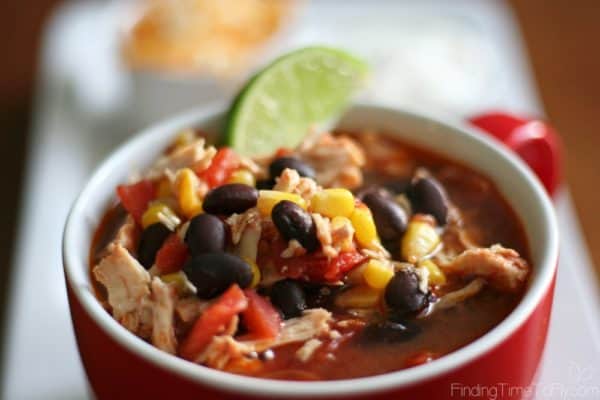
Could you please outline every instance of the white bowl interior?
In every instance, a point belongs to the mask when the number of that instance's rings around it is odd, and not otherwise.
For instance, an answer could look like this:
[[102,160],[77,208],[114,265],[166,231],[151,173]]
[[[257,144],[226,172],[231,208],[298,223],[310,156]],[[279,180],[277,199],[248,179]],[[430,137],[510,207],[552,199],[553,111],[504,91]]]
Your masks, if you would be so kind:
[[[432,363],[402,371],[371,377],[348,380],[321,382],[294,382],[294,396],[301,396],[354,394],[407,385],[445,373],[485,353],[513,332],[534,310],[551,283],[558,254],[557,228],[552,205],[542,187],[526,166],[510,152],[476,130],[460,124],[440,123],[424,117],[397,110],[374,106],[358,105],[351,108],[339,122],[339,128],[351,130],[374,129],[397,135],[406,141],[424,147],[473,167],[492,179],[524,224],[534,266],[532,281],[523,300],[509,316],[491,331],[476,341]],[[89,274],[88,257],[92,236],[108,206],[114,202],[114,188],[128,178],[132,172],[148,166],[163,150],[179,130],[190,126],[199,127],[209,132],[217,132],[221,123],[222,108],[214,107],[187,113],[150,128],[133,138],[109,157],[97,170],[76,201],[66,224],[63,246],[63,255],[67,278],[83,307],[113,339],[143,357],[165,368],[196,381],[228,391],[259,394],[263,396],[289,395],[289,383],[282,381],[242,377],[191,364],[186,361],[162,352],[126,331],[102,308],[94,296]]]

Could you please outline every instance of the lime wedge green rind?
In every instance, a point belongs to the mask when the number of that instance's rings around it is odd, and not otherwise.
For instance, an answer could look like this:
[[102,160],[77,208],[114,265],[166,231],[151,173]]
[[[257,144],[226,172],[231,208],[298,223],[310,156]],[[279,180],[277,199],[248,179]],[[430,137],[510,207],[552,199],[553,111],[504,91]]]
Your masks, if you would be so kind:
[[224,139],[225,144],[232,147],[241,154],[252,156],[268,154],[280,147],[293,148],[301,142],[311,125],[328,120],[342,111],[366,78],[368,67],[366,63],[342,50],[320,46],[300,49],[280,57],[253,77],[234,100],[228,114]]

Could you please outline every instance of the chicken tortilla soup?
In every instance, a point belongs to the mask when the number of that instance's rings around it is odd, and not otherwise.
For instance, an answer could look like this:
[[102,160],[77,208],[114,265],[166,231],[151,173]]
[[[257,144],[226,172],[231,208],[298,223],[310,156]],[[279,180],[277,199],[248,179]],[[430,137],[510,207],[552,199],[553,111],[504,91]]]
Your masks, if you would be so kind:
[[332,380],[369,376],[408,368],[435,360],[472,342],[496,326],[517,306],[527,286],[531,270],[526,239],[521,223],[489,179],[463,165],[399,141],[395,136],[377,132],[334,132],[308,135],[297,148],[283,148],[267,156],[251,158],[239,155],[230,148],[212,146],[203,133],[192,129],[181,132],[156,162],[130,182],[116,187],[117,202],[107,211],[96,232],[90,255],[90,265],[98,299],[123,327],[160,350],[210,368],[256,377],[298,380]]

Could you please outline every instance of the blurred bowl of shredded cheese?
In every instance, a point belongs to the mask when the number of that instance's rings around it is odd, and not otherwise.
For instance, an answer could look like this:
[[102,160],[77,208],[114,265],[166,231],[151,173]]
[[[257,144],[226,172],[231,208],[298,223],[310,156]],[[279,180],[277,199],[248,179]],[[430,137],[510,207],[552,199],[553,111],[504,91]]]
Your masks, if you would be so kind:
[[289,21],[292,11],[293,2],[288,0],[146,0],[137,2],[130,24],[130,28],[126,33],[123,41],[122,52],[125,62],[133,69],[165,73],[190,74],[208,74],[220,77],[231,77],[243,72],[277,36]]
[[123,20],[120,44],[120,53],[123,65],[131,77],[132,94],[130,102],[135,123],[150,123],[164,116],[198,104],[227,99],[234,94],[240,82],[245,80],[255,67],[276,54],[291,31],[301,0],[135,0],[128,2],[126,12],[122,13]]

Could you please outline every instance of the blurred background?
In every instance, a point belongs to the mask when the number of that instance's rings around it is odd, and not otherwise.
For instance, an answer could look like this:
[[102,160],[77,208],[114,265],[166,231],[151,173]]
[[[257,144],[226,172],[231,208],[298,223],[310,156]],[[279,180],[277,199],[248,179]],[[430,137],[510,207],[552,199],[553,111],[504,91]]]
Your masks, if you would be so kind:
[[[600,146],[600,53],[594,49],[594,40],[600,36],[600,3],[594,0],[580,0],[575,4],[559,0],[509,0],[519,24],[548,119],[561,134],[566,150],[566,173],[594,263],[600,266],[600,191],[594,189],[600,167],[597,151]],[[4,56],[0,68],[0,165],[3,176],[4,188],[0,201],[0,263],[4,275],[9,270],[22,188],[22,184],[36,91],[45,24],[61,0],[3,0],[0,5],[1,46]],[[244,9],[232,8],[240,15],[227,17],[244,26],[255,25],[250,35],[240,44],[241,32],[226,32],[216,41],[201,41],[196,49],[186,48],[188,41],[166,55],[167,41],[153,43],[152,16],[137,27],[137,36],[125,45],[124,56],[133,67],[142,70],[170,71],[179,76],[197,72],[218,76],[225,86],[218,89],[228,95],[236,86],[229,81],[244,75],[244,70],[256,63],[255,54],[265,55],[264,42],[276,40],[293,28],[283,27],[297,10],[287,2],[279,2],[278,6],[254,9],[253,14]],[[202,99],[203,86],[211,83],[197,83],[184,95],[183,104]],[[85,106],[102,113],[113,93],[100,93],[99,100]],[[194,63],[189,56],[194,50],[210,54],[203,63]],[[188,38],[201,37],[204,31],[184,28],[179,34]],[[207,7],[215,19],[233,11]],[[182,106],[175,104],[162,112],[167,113]],[[150,109],[149,113],[158,118],[157,109]],[[494,60],[501,67],[503,60]],[[160,91],[162,87],[146,89]]]
[[[500,106],[525,115],[540,111],[520,95],[508,82],[507,61],[485,29],[463,17],[470,7],[484,9],[494,0],[460,1],[462,12],[439,15],[435,12],[417,18],[411,13],[419,2],[401,2],[408,12],[397,15],[377,12],[377,6],[361,11],[366,2],[321,0],[316,8],[307,1],[182,1],[150,0],[143,2],[121,0],[113,1],[4,0],[0,1],[0,40],[3,57],[0,67],[0,163],[4,184],[0,201],[0,312],[4,313],[19,221],[24,202],[24,177],[30,161],[46,144],[30,136],[41,123],[37,116],[47,103],[62,101],[69,105],[68,127],[75,130],[83,125],[99,139],[94,144],[97,151],[84,157],[86,172],[130,132],[173,112],[217,99],[228,99],[256,67],[285,49],[308,43],[353,44],[353,49],[374,63],[374,81],[363,97],[405,107],[463,116]],[[600,2],[593,0],[566,1],[556,0],[508,0],[507,4],[518,23],[503,40],[520,42],[520,34],[530,60],[522,60],[525,72],[529,65],[548,120],[559,131],[565,147],[565,177],[569,186],[594,266],[600,268],[600,192],[595,186],[600,168],[600,53],[595,42],[600,36]],[[55,68],[69,72],[69,80],[59,98],[43,98],[53,91]],[[67,136],[60,149],[66,157],[78,157],[67,150],[80,138]],[[52,207],[39,192],[34,208]],[[95,16],[84,21],[72,16],[89,12],[93,7]],[[378,31],[363,28],[377,16]],[[28,251],[38,252],[40,242],[27,244]],[[345,25],[349,33],[336,35],[337,25]],[[391,49],[411,48],[411,53],[385,51]],[[61,46],[51,42],[51,37],[62,37]],[[72,202],[72,193],[66,193],[63,202]],[[330,20],[338,9],[343,18]],[[600,283],[600,270],[596,269],[594,279]],[[393,1],[373,2],[388,7]]]

